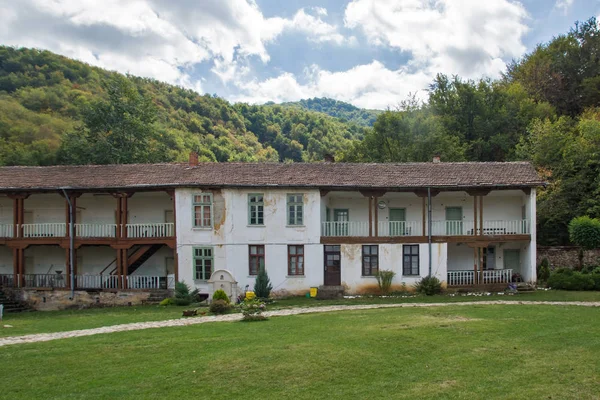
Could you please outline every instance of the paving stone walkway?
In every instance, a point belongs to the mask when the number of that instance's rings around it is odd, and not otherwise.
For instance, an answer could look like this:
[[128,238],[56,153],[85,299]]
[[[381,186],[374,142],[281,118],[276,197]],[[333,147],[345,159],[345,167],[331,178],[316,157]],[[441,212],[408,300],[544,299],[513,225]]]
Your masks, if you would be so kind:
[[[27,343],[43,342],[60,339],[89,336],[100,334],[157,328],[185,326],[215,322],[230,322],[242,320],[242,314],[227,314],[229,315],[194,317],[182,319],[146,322],[123,324],[98,328],[49,333],[33,334],[20,336],[0,338],[0,346]],[[493,305],[537,305],[570,306],[600,307],[600,302],[561,302],[539,301],[476,301],[474,302],[432,303],[408,303],[361,305],[344,305],[285,309],[265,312],[267,317],[282,316],[350,310],[361,310],[391,308],[445,307],[452,306]]]

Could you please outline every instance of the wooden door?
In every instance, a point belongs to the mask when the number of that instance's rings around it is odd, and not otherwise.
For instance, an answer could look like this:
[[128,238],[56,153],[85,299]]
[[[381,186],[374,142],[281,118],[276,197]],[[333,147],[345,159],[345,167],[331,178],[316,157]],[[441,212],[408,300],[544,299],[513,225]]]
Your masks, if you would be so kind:
[[324,260],[324,284],[327,286],[337,286],[341,285],[341,254],[339,245],[325,245]]
[[462,207],[446,207],[446,235],[461,235],[463,230],[462,229],[462,224],[463,214]]
[[401,236],[410,235],[410,232],[407,232],[405,220],[405,216],[406,212],[404,208],[389,208],[389,231],[391,236]]

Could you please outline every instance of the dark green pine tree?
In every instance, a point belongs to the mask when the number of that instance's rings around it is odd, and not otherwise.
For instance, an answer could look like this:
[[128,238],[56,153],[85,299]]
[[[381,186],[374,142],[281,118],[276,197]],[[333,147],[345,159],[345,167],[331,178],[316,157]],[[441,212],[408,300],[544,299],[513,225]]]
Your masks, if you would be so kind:
[[255,281],[254,290],[256,297],[263,299],[267,299],[271,293],[272,287],[270,280],[264,266],[261,266]]

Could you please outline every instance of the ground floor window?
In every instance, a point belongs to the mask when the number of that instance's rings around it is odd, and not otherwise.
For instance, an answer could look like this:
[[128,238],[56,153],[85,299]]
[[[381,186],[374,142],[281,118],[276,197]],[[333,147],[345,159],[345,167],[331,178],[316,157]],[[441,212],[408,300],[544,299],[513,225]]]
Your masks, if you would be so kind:
[[288,275],[292,276],[297,275],[304,275],[304,245],[288,245]]
[[420,275],[419,268],[419,245],[403,245],[403,275]]
[[377,274],[378,270],[378,245],[362,245],[362,276],[373,276]]
[[265,267],[265,249],[264,245],[249,245],[249,275],[257,275],[261,267]]
[[213,248],[209,247],[202,247],[200,248],[194,248],[194,276],[196,280],[208,280],[210,277],[213,270],[213,260],[214,262]]

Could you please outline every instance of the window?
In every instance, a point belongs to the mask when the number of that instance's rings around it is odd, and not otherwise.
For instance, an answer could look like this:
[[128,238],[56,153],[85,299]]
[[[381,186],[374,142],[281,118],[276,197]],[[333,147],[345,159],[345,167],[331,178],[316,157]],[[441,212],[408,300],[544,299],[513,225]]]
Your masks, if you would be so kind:
[[287,202],[288,218],[287,216],[288,225],[303,225],[303,194],[287,194]]
[[249,194],[248,198],[249,218],[249,225],[264,225],[264,194]]
[[374,276],[378,271],[378,245],[364,245],[362,248],[362,276]]
[[194,223],[194,227],[206,228],[210,228],[212,225],[212,193],[202,193],[193,195],[193,203]]
[[203,247],[201,248],[194,248],[194,276],[196,280],[208,280],[212,274],[213,268],[213,249],[210,247]]
[[265,268],[265,250],[264,245],[249,245],[249,275],[257,275],[261,267]]
[[304,275],[304,245],[288,245],[288,276]]
[[403,245],[403,275],[420,275],[419,268],[419,245]]

